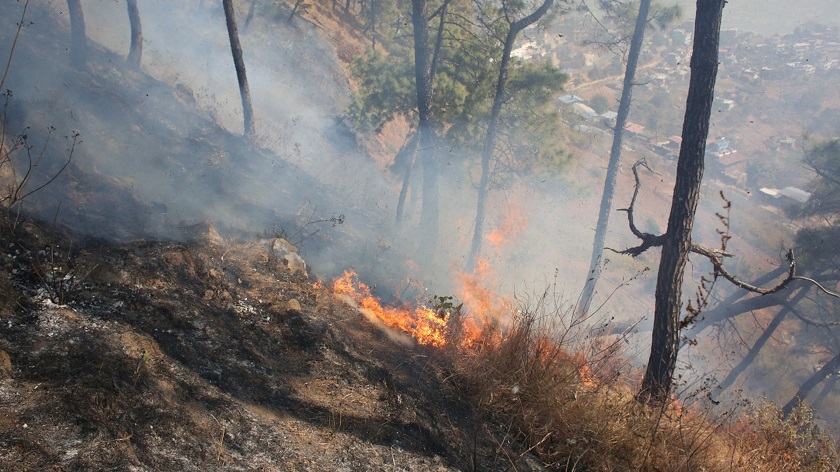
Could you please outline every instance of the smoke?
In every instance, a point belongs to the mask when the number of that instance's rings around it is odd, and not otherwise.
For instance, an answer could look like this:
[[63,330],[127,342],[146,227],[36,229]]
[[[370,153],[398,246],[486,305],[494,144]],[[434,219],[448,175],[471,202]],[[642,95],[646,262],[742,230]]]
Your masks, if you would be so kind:
[[[243,141],[241,105],[220,2],[145,0],[139,3],[145,41],[141,72],[125,66],[130,31],[123,1],[83,0],[91,49],[86,70],[69,67],[69,27],[64,0],[32,2],[5,87],[14,92],[8,115],[11,134],[27,132],[32,143],[43,143],[48,125],[58,129],[47,145],[50,159],[38,172],[41,183],[68,155],[66,136],[77,130],[83,141],[75,147],[72,165],[55,183],[26,201],[23,210],[46,220],[56,219],[79,233],[119,241],[149,238],[184,240],[193,224],[213,223],[225,237],[251,239],[283,235],[299,247],[312,273],[326,281],[353,267],[382,299],[457,294],[473,228],[477,178],[462,164],[463,156],[480,151],[443,144],[440,156],[441,232],[436,250],[429,254],[416,252],[424,230],[419,223],[419,173],[409,193],[407,220],[399,226],[394,221],[401,178],[360,152],[355,134],[340,119],[350,99],[350,89],[335,53],[315,26],[302,19],[286,22],[286,13],[258,17],[248,30],[240,30],[257,126],[256,142]],[[599,135],[584,143],[582,133],[561,139],[579,139],[574,160],[566,175],[531,175],[514,179],[491,193],[482,258],[491,272],[481,288],[502,296],[540,293],[553,285],[564,303],[575,303],[587,270],[608,148]],[[619,326],[637,325],[642,332],[650,325],[658,252],[652,251],[635,260],[609,252],[594,306]],[[657,173],[644,176],[636,220],[643,231],[664,231],[670,197],[667,163],[651,164]],[[720,202],[715,188],[705,186],[695,234],[701,244],[716,247]],[[9,1],[0,4],[0,54],[10,50],[20,5]],[[734,213],[735,235],[729,248],[753,261],[762,260],[750,231],[744,231]],[[624,213],[613,213],[607,245],[619,250],[638,243],[626,229]],[[632,175],[621,173],[614,206],[626,207],[632,193]],[[727,194],[736,212],[746,213],[754,205],[747,194]],[[627,351],[642,363],[649,341],[642,333]],[[698,280],[710,270],[700,264],[689,268],[689,279]],[[773,261],[751,267],[752,276],[771,270]],[[699,365],[716,366],[719,361],[691,357]],[[626,164],[646,153],[625,151]],[[755,230],[756,237],[769,238],[766,231]],[[696,288],[688,283],[683,292],[691,294]]]

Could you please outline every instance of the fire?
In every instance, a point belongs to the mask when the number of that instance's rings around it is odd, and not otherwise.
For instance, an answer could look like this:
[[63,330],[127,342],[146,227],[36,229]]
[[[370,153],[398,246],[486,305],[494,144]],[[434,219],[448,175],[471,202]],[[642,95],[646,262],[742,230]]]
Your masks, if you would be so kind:
[[582,366],[578,368],[578,372],[582,383],[585,387],[592,388],[597,388],[598,384],[592,371],[587,364],[583,364]]
[[494,229],[484,237],[495,247],[498,248],[512,241],[525,226],[525,219],[522,215],[521,208],[511,203],[506,207],[503,222],[501,226]]
[[446,343],[446,331],[447,317],[441,317],[434,310],[422,305],[410,310],[405,308],[389,307],[383,307],[377,298],[372,295],[368,286],[360,281],[357,274],[351,270],[346,270],[343,276],[333,282],[334,293],[348,296],[362,308],[370,313],[387,327],[399,330],[412,336],[419,344],[440,347]]
[[479,259],[472,273],[461,272],[457,278],[457,293],[461,301],[463,301],[467,312],[486,318],[492,316],[500,316],[510,304],[507,300],[495,294],[488,286],[495,283],[491,270],[491,266],[487,260]]

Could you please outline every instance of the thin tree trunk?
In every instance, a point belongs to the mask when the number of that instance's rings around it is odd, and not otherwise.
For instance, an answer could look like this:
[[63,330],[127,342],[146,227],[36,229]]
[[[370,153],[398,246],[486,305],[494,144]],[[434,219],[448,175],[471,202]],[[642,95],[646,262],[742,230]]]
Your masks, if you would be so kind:
[[370,0],[370,9],[369,16],[370,14],[369,21],[370,19],[371,37],[372,49],[375,50],[376,46],[376,0]]
[[704,156],[718,66],[720,28],[725,0],[697,0],[693,50],[691,61],[691,73],[675,184],[667,230],[664,237],[656,286],[654,322],[650,356],[638,398],[642,403],[657,403],[666,401],[671,391],[679,346],[682,285],[683,276],[691,245],[691,235],[704,168]]
[[232,0],[223,0],[223,4],[233,59],[237,76],[243,109],[244,125],[244,135],[247,137],[252,137],[254,132],[254,121],[249,88],[243,56],[237,28]]
[[815,372],[802,384],[797,392],[791,400],[783,407],[782,412],[786,418],[799,403],[804,402],[811,390],[815,387],[827,377],[832,374],[836,373],[840,367],[840,352],[832,358],[821,368]]
[[135,69],[139,69],[141,63],[143,44],[143,39],[140,14],[138,9],[137,0],[127,0],[127,6],[131,32],[130,35],[130,51],[127,58],[128,65]]
[[813,402],[812,405],[815,409],[820,409],[823,402],[826,398],[837,386],[839,377],[837,372],[836,372],[829,376],[828,381],[824,385],[822,389]]
[[303,0],[297,0],[288,18],[288,20],[290,23],[293,19],[299,8],[303,2]]
[[721,393],[730,387],[737,379],[752,363],[758,356],[761,350],[769,340],[793,307],[810,291],[806,287],[801,289],[791,301],[787,304],[783,305],[779,311],[762,333],[741,361],[732,369],[724,380],[720,384],[716,390]]
[[88,54],[87,49],[87,45],[85,21],[83,11],[80,0],[67,0],[69,14],[71,27],[71,62],[74,67],[81,68],[86,64]]
[[405,167],[403,179],[396,212],[396,221],[401,222],[404,216],[405,202],[410,185],[412,169],[417,151],[419,140],[417,133],[414,133],[409,139],[400,152],[405,152],[406,157],[403,163]]
[[483,235],[483,227],[486,210],[486,202],[489,191],[489,182],[490,168],[495,152],[495,148],[498,120],[504,100],[505,88],[508,77],[508,71],[511,51],[517,36],[521,31],[541,18],[552,5],[554,0],[546,0],[541,6],[529,15],[511,24],[505,39],[498,77],[482,155],[482,170],[479,184],[475,224],[473,237],[465,268],[467,272],[471,272],[474,268],[481,250]]
[[257,1],[258,0],[251,0],[249,4],[249,6],[247,14],[246,19],[243,26],[243,30],[247,30],[253,18],[255,9],[255,5]]
[[644,37],[651,0],[641,0],[638,14],[628,54],[621,97],[617,114],[609,162],[599,212],[589,270],[577,309],[578,316],[582,316],[588,313],[595,292],[595,288],[602,269],[602,260],[606,234],[616,185],[617,176],[620,164],[624,127],[627,121],[632,100],[632,93],[638,61]]
[[434,149],[435,145],[435,135],[432,106],[433,85],[430,66],[428,28],[428,20],[426,16],[427,5],[426,0],[412,0],[412,16],[415,56],[415,76],[419,122],[418,126],[419,140],[419,158],[423,166],[423,183],[421,219],[422,226],[420,253],[431,254],[437,241],[438,229],[439,206],[437,157]]
[[[721,323],[726,320],[748,312],[790,303],[788,299],[793,295],[787,292],[780,291],[769,295],[754,296],[740,300],[737,294],[730,297],[721,302],[713,309],[703,312],[703,320],[686,329],[684,333],[686,337],[693,338],[697,336],[704,330],[710,327]],[[781,273],[786,273],[788,269],[782,266],[770,273],[757,279],[752,285],[759,286],[772,280]],[[824,278],[816,277],[817,281],[823,284],[827,282]]]
[[449,4],[452,0],[445,0],[443,4],[439,8],[438,14],[440,15],[440,19],[438,27],[430,69],[430,73],[433,83],[436,76],[437,68],[440,56],[440,53],[442,46],[446,12]]

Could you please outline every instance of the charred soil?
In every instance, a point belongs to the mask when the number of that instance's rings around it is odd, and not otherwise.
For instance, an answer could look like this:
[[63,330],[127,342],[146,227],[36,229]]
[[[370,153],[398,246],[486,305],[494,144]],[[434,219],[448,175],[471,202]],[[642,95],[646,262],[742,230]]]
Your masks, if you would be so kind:
[[492,470],[510,465],[498,446],[505,436],[478,417],[441,382],[446,363],[439,351],[396,344],[322,285],[290,270],[271,252],[272,239],[240,243],[223,240],[210,225],[195,229],[192,243],[142,242],[111,244],[95,240],[76,242],[54,228],[27,221],[2,241],[3,303],[0,330],[0,358],[5,359],[0,380],[0,468],[6,470],[78,470],[82,469],[181,470]]

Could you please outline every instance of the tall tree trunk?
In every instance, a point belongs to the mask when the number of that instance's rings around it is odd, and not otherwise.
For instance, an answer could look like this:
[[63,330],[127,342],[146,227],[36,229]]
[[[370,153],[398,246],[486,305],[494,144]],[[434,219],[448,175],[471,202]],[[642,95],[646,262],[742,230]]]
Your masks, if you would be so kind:
[[375,50],[376,46],[376,10],[377,0],[370,0],[370,6],[369,17],[371,33],[371,37],[372,49]]
[[691,235],[704,168],[704,156],[709,127],[718,63],[720,28],[725,0],[697,0],[693,49],[691,61],[691,73],[674,191],[667,229],[664,237],[656,286],[654,323],[650,356],[638,398],[642,403],[655,403],[666,401],[671,391],[673,376],[676,367],[680,336],[681,294],[683,276],[691,245]]
[[470,272],[474,269],[477,259],[480,254],[483,236],[483,227],[486,210],[486,202],[489,192],[489,181],[490,169],[495,152],[495,148],[498,120],[504,100],[505,88],[508,77],[508,72],[511,52],[517,36],[522,30],[540,19],[552,5],[554,0],[546,0],[541,6],[529,15],[511,24],[505,39],[498,77],[482,155],[482,168],[478,191],[476,215],[473,238],[466,264],[466,271]]
[[815,387],[828,376],[837,372],[840,367],[840,352],[832,358],[821,368],[815,372],[804,382],[791,400],[783,407],[782,412],[786,418],[799,403],[804,402],[811,390]]
[[130,35],[130,51],[126,60],[130,66],[136,69],[140,69],[143,45],[143,38],[142,33],[141,20],[137,3],[137,0],[127,0],[127,6],[131,32]]
[[437,157],[435,151],[435,133],[432,108],[433,83],[431,74],[428,31],[427,4],[426,0],[412,0],[412,16],[415,56],[415,76],[419,122],[418,126],[419,140],[419,158],[423,166],[423,184],[421,218],[421,225],[422,229],[420,251],[430,255],[437,241],[438,229],[439,206]]
[[73,66],[79,68],[84,67],[87,60],[87,45],[85,21],[83,11],[80,0],[67,0],[69,14],[71,27],[71,62]]
[[720,384],[716,390],[720,393],[728,389],[758,356],[761,350],[780,325],[787,315],[808,292],[808,287],[803,287],[790,302],[782,306],[776,315],[762,333],[744,357],[730,372],[727,376]]
[[431,70],[430,74],[432,78],[432,82],[434,83],[441,51],[443,39],[443,35],[445,26],[445,19],[448,6],[451,0],[445,0],[436,13],[439,14],[440,18],[435,42],[430,69]]
[[[419,134],[414,132],[409,141],[403,149],[408,151],[407,165],[405,170],[397,207],[396,222],[402,222],[404,215],[405,201],[410,185],[412,168],[417,152],[419,140]],[[446,0],[440,8],[440,21],[430,67],[430,79],[432,84],[434,83],[443,37],[444,21],[447,4],[452,0]],[[398,21],[398,24],[402,22]]]
[[223,4],[230,44],[239,86],[243,110],[244,122],[244,135],[247,137],[252,137],[254,132],[254,121],[249,88],[243,56],[237,28],[232,0],[223,0]]
[[404,216],[405,202],[410,185],[412,169],[414,165],[416,155],[419,141],[419,137],[417,133],[413,133],[403,147],[398,155],[404,153],[403,165],[405,166],[403,179],[396,212],[396,221],[401,222]]
[[595,288],[602,269],[602,260],[606,234],[615,190],[617,176],[620,164],[624,127],[627,121],[632,100],[632,91],[639,57],[644,37],[651,0],[641,0],[628,55],[624,78],[623,87],[616,119],[610,156],[599,212],[589,270],[577,309],[578,316],[585,315],[589,310],[595,292]]

